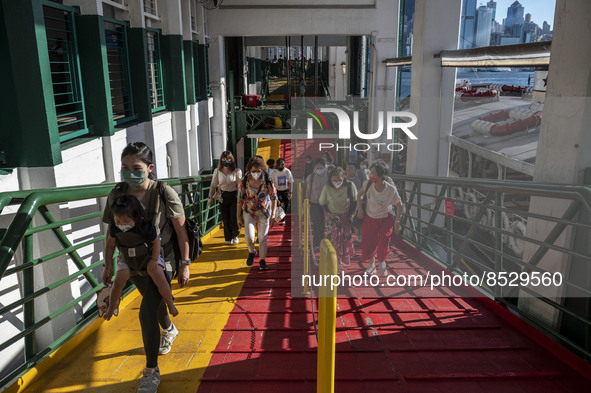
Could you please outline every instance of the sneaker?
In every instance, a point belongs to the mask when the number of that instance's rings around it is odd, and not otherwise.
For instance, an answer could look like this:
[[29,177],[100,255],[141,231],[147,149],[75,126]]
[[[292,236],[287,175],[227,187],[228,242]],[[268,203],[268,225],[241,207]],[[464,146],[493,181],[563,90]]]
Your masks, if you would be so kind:
[[160,372],[157,367],[152,369],[146,368],[143,370],[143,374],[140,380],[137,392],[140,393],[156,393],[160,382]]
[[259,262],[259,266],[260,270],[268,270],[268,267],[266,263],[265,259],[261,259]]
[[279,225],[285,226],[283,225],[286,225],[285,221],[281,221],[280,220]]
[[256,253],[249,253],[248,257],[246,261],[247,266],[252,266],[254,262],[254,259],[256,255]]
[[371,263],[369,267],[365,270],[365,273],[370,276],[376,274],[376,268],[374,263]]
[[232,240],[230,241],[225,241],[226,246],[227,245],[229,245],[233,244],[233,241]]
[[388,274],[387,266],[385,260],[383,263],[382,261],[380,265],[379,266],[379,274],[382,276],[387,276]]
[[177,337],[179,333],[177,329],[173,324],[171,329],[167,331],[165,330],[161,330],[159,353],[160,355],[164,355],[170,352],[172,344]]
[[233,244],[239,244],[239,238],[237,237],[235,237],[232,241]]

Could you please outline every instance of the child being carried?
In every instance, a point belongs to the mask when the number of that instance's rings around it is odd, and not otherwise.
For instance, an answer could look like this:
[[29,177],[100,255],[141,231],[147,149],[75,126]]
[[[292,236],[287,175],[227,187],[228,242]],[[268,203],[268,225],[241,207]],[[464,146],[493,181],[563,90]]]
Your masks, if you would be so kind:
[[109,235],[106,242],[105,257],[106,264],[112,260],[115,247],[119,249],[120,254],[117,260],[117,269],[111,292],[109,308],[102,317],[107,320],[111,318],[119,304],[119,300],[124,286],[131,275],[142,275],[149,274],[156,285],[172,316],[178,315],[178,311],[174,304],[170,285],[165,275],[165,264],[160,254],[161,243],[155,227],[147,218],[145,211],[138,199],[134,196],[125,194],[116,198],[111,208],[113,218],[109,226]]

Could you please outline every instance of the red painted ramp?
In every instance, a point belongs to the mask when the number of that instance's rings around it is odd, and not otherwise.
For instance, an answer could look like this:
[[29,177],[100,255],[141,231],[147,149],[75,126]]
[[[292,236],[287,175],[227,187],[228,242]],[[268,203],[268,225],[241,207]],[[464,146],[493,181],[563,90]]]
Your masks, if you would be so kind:
[[[434,297],[433,292],[387,293],[379,288],[360,288],[344,291],[337,301],[336,366],[336,393],[433,392],[587,392],[591,383],[591,367],[519,320],[513,315],[489,299],[461,297],[448,288],[440,288],[441,297]],[[315,392],[317,342],[314,330],[314,313],[318,307],[309,298],[291,297],[291,216],[287,217],[287,225],[274,227],[269,233],[268,271],[259,271],[256,261],[249,274],[199,387],[199,393],[220,393]],[[391,248],[389,260],[390,273],[396,275],[410,271],[421,272],[438,270],[434,263],[398,241]],[[361,274],[365,269],[360,260],[360,250],[357,246],[357,253],[345,270],[348,274]],[[283,155],[291,159],[289,141],[285,141]],[[305,149],[299,149],[293,158],[300,159]]]
[[[351,296],[338,299],[336,362],[336,392],[536,392],[587,392],[590,381],[578,371],[591,375],[588,366],[574,360],[580,371],[567,365],[571,355],[556,356],[529,337],[540,335],[530,328],[517,329],[513,316],[488,299],[448,297],[439,298],[417,297],[381,297],[379,292],[370,293],[350,291]],[[291,297],[289,218],[286,227],[277,226],[271,230],[268,262],[271,270],[259,271],[255,263],[246,281],[199,387],[201,393],[217,393],[314,392],[316,388],[316,339],[314,331],[312,305],[309,298]],[[399,245],[392,248],[390,264],[397,269],[412,266],[421,256]],[[359,263],[353,262],[346,269],[352,273],[364,269]]]

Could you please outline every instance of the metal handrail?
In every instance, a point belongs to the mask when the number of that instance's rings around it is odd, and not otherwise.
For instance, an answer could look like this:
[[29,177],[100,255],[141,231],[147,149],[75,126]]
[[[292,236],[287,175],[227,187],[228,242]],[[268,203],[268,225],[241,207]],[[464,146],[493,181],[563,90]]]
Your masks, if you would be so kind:
[[[406,212],[402,219],[403,231],[405,241],[449,270],[460,275],[466,272],[497,275],[501,273],[554,273],[538,265],[549,252],[555,253],[563,260],[588,269],[591,265],[591,257],[585,246],[591,232],[591,189],[587,186],[575,186],[548,184],[539,184],[531,182],[399,175],[394,173],[390,175],[397,184]],[[513,309],[529,322],[583,358],[591,359],[591,316],[588,310],[577,310],[566,302],[570,290],[588,298],[591,294],[591,278],[571,275],[567,272],[560,272],[562,279],[560,291],[551,298],[542,290],[521,284],[516,287],[506,287],[495,281],[495,285],[478,287],[480,291]],[[541,302],[552,307],[560,316],[562,321],[567,317],[576,324],[583,337],[575,337],[566,331],[575,329],[560,330],[561,322],[551,325],[527,311],[518,300],[525,296],[535,297]],[[564,207],[564,212],[547,214],[537,211],[529,211],[531,196],[560,200]],[[527,220],[535,220],[548,226],[542,237],[527,234]],[[558,240],[567,230],[579,242],[562,243]],[[446,203],[459,207],[453,213],[444,208]],[[521,212],[518,202],[523,204]],[[511,198],[515,206],[510,206]]]
[[[94,225],[102,217],[102,211],[90,213],[86,212],[76,217],[58,220],[53,217],[48,207],[70,202],[106,197],[117,183],[107,184],[87,185],[49,189],[28,190],[0,193],[0,210],[11,205],[19,207],[0,241],[0,284],[7,277],[20,274],[18,281],[21,287],[20,296],[9,304],[3,304],[0,310],[0,315],[22,308],[24,317],[24,328],[0,343],[0,353],[24,338],[24,361],[6,375],[1,376],[0,387],[28,371],[80,330],[88,322],[96,318],[97,314],[96,304],[90,304],[90,308],[79,318],[71,329],[45,348],[37,348],[35,335],[38,329],[74,307],[78,307],[83,302],[88,305],[94,294],[105,286],[98,282],[91,271],[103,265],[105,259],[87,264],[81,257],[78,250],[87,246],[102,247],[96,243],[104,242],[105,234],[76,244],[72,243],[64,231],[63,226],[79,223]],[[186,217],[193,218],[199,223],[202,235],[216,227],[220,220],[219,208],[216,204],[210,207],[207,203],[212,175],[167,179],[163,180],[171,186],[180,187],[179,196],[184,207]],[[83,277],[91,287],[79,295],[67,300],[67,304],[58,305],[58,309],[46,315],[35,315],[35,301],[40,297],[65,284],[70,284]],[[74,273],[68,273],[54,282],[41,287],[35,287],[33,269],[37,266],[67,254],[77,269]],[[58,248],[51,246],[41,251],[46,255],[34,256],[34,237],[51,231],[56,237]],[[22,263],[8,268],[17,252],[22,254]],[[36,215],[44,220],[45,224],[33,226]],[[127,294],[134,288],[129,287]]]

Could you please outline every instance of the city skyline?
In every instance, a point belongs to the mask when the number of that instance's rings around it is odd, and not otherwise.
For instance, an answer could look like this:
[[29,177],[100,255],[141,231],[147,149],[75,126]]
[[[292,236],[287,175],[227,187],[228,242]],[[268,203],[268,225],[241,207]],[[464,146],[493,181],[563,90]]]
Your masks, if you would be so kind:
[[[532,16],[532,21],[536,23],[541,27],[544,21],[547,21],[553,30],[556,0],[517,0],[524,8],[524,15],[529,12]],[[496,16],[495,20],[499,23],[502,23],[503,19],[507,17],[507,10],[515,0],[495,0],[497,4]],[[476,4],[477,8],[482,5],[486,5],[489,0],[477,0]]]

